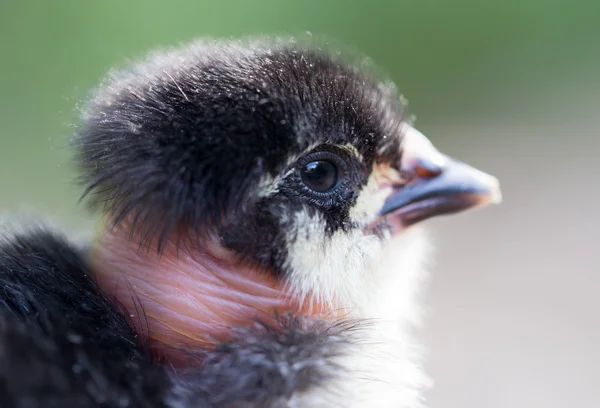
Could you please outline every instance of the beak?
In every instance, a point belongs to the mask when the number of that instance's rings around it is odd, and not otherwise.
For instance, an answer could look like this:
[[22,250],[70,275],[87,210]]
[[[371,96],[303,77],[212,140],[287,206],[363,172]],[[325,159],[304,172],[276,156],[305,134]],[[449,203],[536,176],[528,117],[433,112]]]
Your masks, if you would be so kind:
[[406,227],[426,219],[436,216],[455,213],[487,204],[501,203],[501,194],[498,180],[493,177],[466,164],[448,157],[439,152],[423,134],[411,127],[407,128],[403,141],[403,151],[400,165],[402,184],[395,187],[392,193],[385,201],[379,213],[380,217],[392,217],[404,227]]

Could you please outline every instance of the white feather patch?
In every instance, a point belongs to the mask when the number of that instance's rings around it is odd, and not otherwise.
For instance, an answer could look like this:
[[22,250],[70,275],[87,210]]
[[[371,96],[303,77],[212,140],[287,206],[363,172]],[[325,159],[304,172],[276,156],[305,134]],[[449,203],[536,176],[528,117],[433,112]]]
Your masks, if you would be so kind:
[[370,235],[364,235],[361,230],[337,232],[328,238],[323,230],[324,220],[318,215],[311,216],[308,212],[301,212],[296,215],[295,223],[297,235],[288,242],[289,264],[289,286],[306,301],[312,300],[342,309],[348,319],[365,319],[370,326],[368,330],[359,331],[360,337],[348,352],[339,362],[344,368],[333,382],[326,387],[328,391],[318,390],[294,397],[298,406],[343,407],[419,407],[421,391],[429,383],[419,366],[416,345],[411,338],[412,327],[419,321],[420,312],[416,297],[421,282],[426,275],[423,261],[427,258],[429,248],[426,237],[421,228],[412,228],[390,239],[383,239]]

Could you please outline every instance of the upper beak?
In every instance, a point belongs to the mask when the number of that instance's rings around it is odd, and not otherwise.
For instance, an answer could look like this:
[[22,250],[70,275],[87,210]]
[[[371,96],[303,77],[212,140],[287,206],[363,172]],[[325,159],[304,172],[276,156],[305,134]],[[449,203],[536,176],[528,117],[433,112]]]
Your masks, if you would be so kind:
[[393,216],[405,227],[434,216],[454,213],[478,206],[501,202],[501,194],[499,184],[497,179],[466,164],[450,158],[440,153],[425,136],[410,126],[406,131],[403,141],[403,151],[400,165],[402,184],[397,186],[394,191],[385,201],[379,215],[383,217]]

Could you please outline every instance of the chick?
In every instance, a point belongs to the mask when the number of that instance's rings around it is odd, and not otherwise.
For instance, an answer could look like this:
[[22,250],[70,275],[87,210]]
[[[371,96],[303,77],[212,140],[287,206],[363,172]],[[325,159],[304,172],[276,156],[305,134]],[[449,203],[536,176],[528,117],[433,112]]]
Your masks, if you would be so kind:
[[342,401],[328,395],[334,403],[347,405],[412,406],[417,394],[412,386],[422,383],[410,357],[406,325],[416,313],[414,294],[426,256],[427,240],[413,225],[432,216],[459,211],[500,198],[496,179],[440,154],[427,139],[405,120],[403,105],[395,89],[323,51],[280,40],[249,43],[198,43],[176,50],[156,54],[126,73],[113,76],[98,92],[87,110],[78,141],[84,176],[94,203],[103,203],[107,224],[94,247],[91,263],[103,287],[135,314],[137,302],[144,310],[149,339],[160,357],[186,365],[177,351],[210,347],[231,339],[231,328],[247,326],[256,320],[276,326],[276,316],[286,312],[332,323],[354,322],[353,338],[348,351],[341,350],[339,375],[334,373],[331,388],[344,388]]
[[440,153],[405,117],[404,106],[394,86],[365,72],[363,68],[317,47],[299,45],[296,41],[259,39],[245,42],[196,42],[180,48],[159,52],[125,72],[114,73],[99,88],[85,110],[75,143],[89,204],[105,213],[96,238],[85,255],[86,264],[99,285],[98,294],[123,307],[135,332],[143,338],[150,352],[148,359],[173,368],[182,382],[169,375],[165,403],[179,406],[416,407],[421,403],[420,390],[428,383],[420,368],[409,329],[418,319],[417,291],[429,256],[427,239],[420,221],[501,200],[497,179]]

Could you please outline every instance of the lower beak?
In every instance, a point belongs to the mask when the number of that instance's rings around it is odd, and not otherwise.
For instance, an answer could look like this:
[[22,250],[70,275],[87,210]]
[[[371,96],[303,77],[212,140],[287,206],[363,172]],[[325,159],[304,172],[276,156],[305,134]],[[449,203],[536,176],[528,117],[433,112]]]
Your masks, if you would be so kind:
[[387,198],[379,213],[380,217],[392,217],[405,227],[435,216],[455,213],[487,204],[499,203],[502,199],[499,184],[497,179],[464,163],[452,159],[438,152],[428,140],[413,128],[406,136],[407,147],[404,151],[401,167],[402,173],[409,175],[409,180],[404,184],[395,188],[393,193]]

